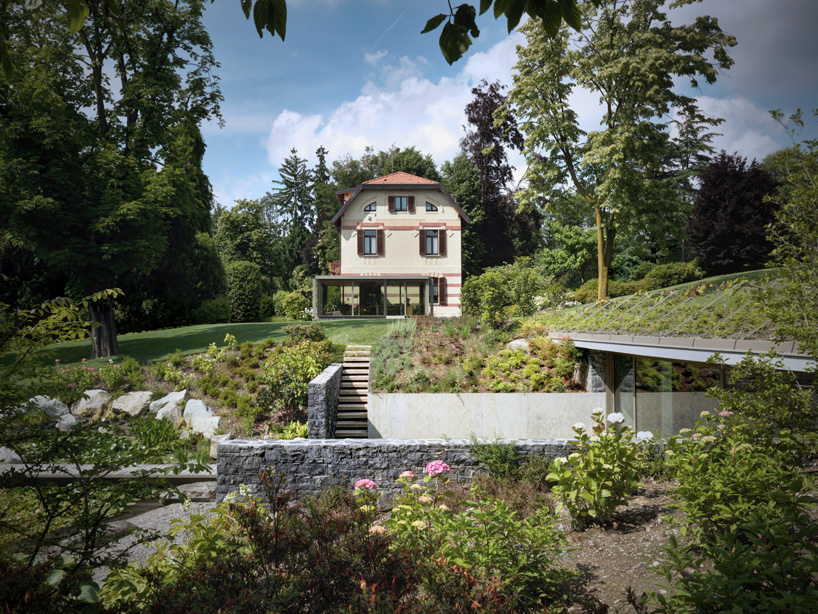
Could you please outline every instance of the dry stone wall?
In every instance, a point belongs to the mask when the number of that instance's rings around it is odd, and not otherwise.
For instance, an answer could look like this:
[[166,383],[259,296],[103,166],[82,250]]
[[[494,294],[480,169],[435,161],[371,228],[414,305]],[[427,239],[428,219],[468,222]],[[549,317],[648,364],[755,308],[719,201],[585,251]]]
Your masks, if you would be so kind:
[[334,435],[340,394],[340,387],[342,372],[342,365],[334,362],[308,384],[308,438],[313,439],[320,439],[329,438]]
[[[286,486],[297,498],[316,494],[336,483],[352,487],[357,480],[364,478],[373,479],[384,496],[381,503],[388,504],[400,490],[397,479],[401,472],[410,470],[420,477],[428,462],[439,459],[451,466],[450,481],[464,488],[468,487],[474,475],[481,470],[479,462],[468,452],[469,440],[455,440],[431,439],[415,440],[295,439],[291,440],[232,440],[220,444],[218,450],[218,477],[217,496],[219,501],[243,484],[254,494],[260,494],[259,474],[267,467],[274,467],[286,475]],[[566,456],[570,451],[571,444],[565,439],[527,440],[514,442],[519,453],[525,456],[530,454],[549,457]]]

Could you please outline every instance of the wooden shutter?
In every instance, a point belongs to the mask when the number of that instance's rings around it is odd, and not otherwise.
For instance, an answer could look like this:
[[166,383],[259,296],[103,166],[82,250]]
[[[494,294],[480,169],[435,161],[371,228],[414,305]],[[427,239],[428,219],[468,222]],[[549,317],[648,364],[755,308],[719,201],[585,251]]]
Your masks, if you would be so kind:
[[420,255],[425,256],[426,254],[426,233],[425,229],[421,228],[419,232],[420,242],[420,252],[419,250]]
[[440,256],[446,256],[446,247],[447,232],[445,228],[438,231],[438,239],[439,237],[438,246],[439,250],[438,252]]
[[376,233],[376,251],[378,256],[383,256],[385,252],[384,233],[384,229],[378,229]]
[[359,228],[357,238],[357,247],[358,255],[360,256],[364,255],[364,230]]
[[447,305],[447,298],[446,294],[447,286],[445,277],[440,277],[438,280],[438,305]]
[[393,196],[388,196],[388,211],[391,212],[395,212],[395,197]]
[[415,210],[415,197],[413,196],[408,196],[408,212],[414,212]]

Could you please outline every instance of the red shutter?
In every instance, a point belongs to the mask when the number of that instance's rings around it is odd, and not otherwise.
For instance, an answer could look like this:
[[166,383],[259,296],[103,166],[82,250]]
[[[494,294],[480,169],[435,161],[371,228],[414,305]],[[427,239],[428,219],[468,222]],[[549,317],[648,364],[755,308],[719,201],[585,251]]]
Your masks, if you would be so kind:
[[414,212],[415,210],[415,197],[413,196],[409,196],[408,199],[408,212]]
[[364,255],[364,230],[359,228],[357,238],[357,250],[359,256]]
[[395,212],[395,197],[393,196],[388,196],[388,211],[391,212]]
[[438,290],[438,301],[439,305],[447,305],[447,298],[446,294],[447,286],[445,277],[440,277],[438,281],[439,285]]
[[439,247],[439,256],[446,256],[446,244],[447,234],[446,229],[442,229],[438,231],[439,239],[438,245]]
[[376,251],[378,256],[383,256],[385,252],[384,231],[383,229],[378,229],[376,235]]
[[420,252],[419,250],[420,255],[425,256],[426,254],[426,245],[425,230],[421,228],[419,232],[420,242]]

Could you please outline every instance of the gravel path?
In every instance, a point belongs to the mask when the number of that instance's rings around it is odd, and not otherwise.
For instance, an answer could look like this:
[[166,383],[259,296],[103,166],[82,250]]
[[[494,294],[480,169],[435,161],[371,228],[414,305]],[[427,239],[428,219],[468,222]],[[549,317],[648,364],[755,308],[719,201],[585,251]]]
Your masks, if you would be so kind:
[[[186,513],[180,503],[170,504],[112,523],[112,526],[116,532],[124,535],[112,544],[112,548],[120,549],[134,544],[136,540],[136,532],[141,529],[157,531],[164,535],[170,528],[173,519],[189,519],[190,515],[211,511],[216,504],[212,502],[198,502],[192,503]],[[129,560],[143,565],[155,550],[155,542],[148,542],[135,546],[129,553]],[[101,584],[109,571],[109,567],[99,567],[94,572],[94,580]]]

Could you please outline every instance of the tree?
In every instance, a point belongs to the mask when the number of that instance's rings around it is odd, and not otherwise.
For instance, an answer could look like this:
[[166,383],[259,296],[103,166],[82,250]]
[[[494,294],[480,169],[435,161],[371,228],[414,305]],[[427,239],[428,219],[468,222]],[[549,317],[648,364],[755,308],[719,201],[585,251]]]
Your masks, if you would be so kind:
[[[0,192],[0,220],[15,244],[30,249],[44,266],[59,272],[67,292],[79,296],[117,285],[124,275],[149,273],[165,260],[173,225],[190,223],[195,231],[207,226],[211,197],[207,180],[200,167],[204,146],[198,127],[202,121],[219,114],[220,90],[211,73],[215,65],[209,38],[201,23],[203,4],[195,0],[175,4],[132,0],[120,3],[114,20],[103,5],[93,5],[77,37],[65,31],[62,8],[50,2],[36,11],[21,11],[9,3],[0,7],[0,21],[10,34],[8,51],[16,66],[15,73],[0,80]],[[112,298],[89,304],[91,319],[100,325],[92,328],[92,358],[118,354]],[[113,86],[104,68],[116,66],[118,82]]]
[[[735,38],[722,32],[716,19],[701,16],[691,25],[673,26],[661,9],[665,0],[635,0],[631,2],[605,1],[598,8],[588,3],[582,5],[583,29],[573,36],[564,27],[558,37],[551,37],[539,23],[531,22],[523,27],[528,45],[518,48],[518,64],[510,99],[526,137],[526,149],[532,190],[546,192],[570,183],[593,209],[596,226],[600,300],[607,296],[608,273],[618,232],[661,225],[680,204],[679,191],[687,174],[679,171],[682,157],[685,161],[710,147],[706,128],[720,122],[705,117],[699,112],[694,99],[677,93],[674,79],[688,77],[695,88],[700,78],[713,84],[719,71],[733,65],[726,49],[736,44]],[[603,114],[600,129],[586,133],[580,129],[577,113],[570,105],[570,96],[577,86],[598,94]],[[667,120],[674,112],[683,124],[679,140],[671,137]]]
[[471,224],[464,226],[461,232],[461,242],[462,268],[466,275],[476,275],[482,271],[480,264],[484,256],[485,248],[482,242],[479,231],[484,221],[484,215],[480,199],[480,183],[478,169],[462,150],[455,156],[453,160],[444,162],[441,169],[443,187],[453,196],[460,207],[471,220]]
[[542,274],[559,278],[566,284],[576,280],[581,284],[594,275],[595,267],[594,259],[596,244],[596,237],[593,228],[593,216],[584,199],[575,192],[555,192],[549,200],[549,210],[544,222],[543,241],[544,245],[534,258],[537,266]]
[[333,163],[332,175],[337,185],[342,188],[354,188],[366,181],[395,172],[401,171],[438,182],[440,181],[440,175],[430,154],[424,154],[412,146],[403,150],[393,145],[388,151],[381,150],[376,152],[372,147],[366,147],[365,152],[358,160],[348,155],[344,158]]
[[215,234],[215,241],[219,252],[225,263],[244,261],[254,263],[259,269],[267,289],[272,288],[272,278],[285,274],[276,247],[276,231],[267,218],[266,207],[260,199],[252,200],[239,199],[232,209],[226,209],[219,215]]
[[318,160],[313,173],[314,182],[312,187],[317,213],[316,227],[317,233],[309,244],[311,252],[308,256],[308,261],[312,266],[313,270],[326,274],[330,273],[330,263],[340,259],[340,241],[338,232],[331,220],[340,208],[340,203],[335,194],[336,186],[331,182],[332,178],[326,163],[327,152],[323,147],[319,147],[316,154]]
[[745,158],[722,151],[702,172],[692,217],[686,229],[691,250],[700,258],[702,267],[710,274],[722,274],[736,271],[750,267],[757,268],[764,265],[773,247],[767,236],[767,228],[774,220],[777,206],[767,198],[775,192],[777,183],[773,176],[764,170],[753,160],[748,166]]
[[477,169],[480,189],[479,196],[484,219],[476,228],[485,250],[481,264],[483,268],[511,262],[519,253],[531,253],[538,234],[539,217],[537,211],[523,212],[518,210],[510,187],[513,177],[513,169],[508,160],[507,149],[523,150],[524,141],[513,114],[509,112],[496,125],[494,113],[508,102],[499,81],[489,84],[484,80],[472,90],[474,98],[465,108],[468,125],[463,129],[467,132],[459,145]]

